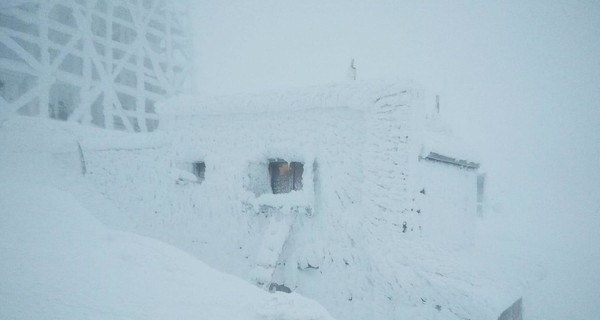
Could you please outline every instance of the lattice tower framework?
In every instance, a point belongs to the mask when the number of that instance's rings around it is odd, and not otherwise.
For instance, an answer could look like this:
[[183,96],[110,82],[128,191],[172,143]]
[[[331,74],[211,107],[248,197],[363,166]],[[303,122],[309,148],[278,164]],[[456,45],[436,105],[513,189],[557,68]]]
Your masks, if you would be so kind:
[[169,0],[8,0],[0,4],[0,118],[13,114],[21,114],[94,124],[102,127],[138,131],[153,131],[158,125],[158,118],[154,110],[155,102],[191,88],[190,62],[192,55],[192,47],[189,34],[189,19],[184,2]]

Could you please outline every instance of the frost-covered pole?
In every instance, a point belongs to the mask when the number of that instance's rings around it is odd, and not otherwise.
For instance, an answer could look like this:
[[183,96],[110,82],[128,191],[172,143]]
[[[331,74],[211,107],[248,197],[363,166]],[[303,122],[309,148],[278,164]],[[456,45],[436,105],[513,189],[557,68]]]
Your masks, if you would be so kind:
[[351,61],[347,74],[348,81],[349,80],[356,80],[357,74],[357,70],[355,65],[354,64],[354,58],[352,58]]
[[[136,62],[136,111],[137,119],[139,130],[143,132],[147,131],[146,121],[145,116],[145,101],[144,88],[145,84],[144,63],[143,59],[138,58]],[[138,15],[136,20],[139,22],[141,19],[141,13],[144,12],[142,1],[138,1],[136,9]],[[138,45],[136,52],[137,57],[144,57],[144,48]],[[142,31],[138,25],[138,34]]]
[[[80,96],[80,102],[79,107],[75,109],[69,118],[70,121],[76,121],[80,122],[91,123],[91,105],[94,101],[91,101],[92,97],[92,63],[90,59],[83,59],[82,72],[83,78]],[[85,17],[87,21],[91,21],[92,3],[88,1],[86,4],[86,12]],[[90,55],[91,50],[94,50],[87,41],[83,41],[83,55]],[[77,36],[81,38],[81,33]]]
[[[114,6],[112,1],[108,1],[107,6],[108,13],[106,19],[107,17],[107,31],[106,35],[107,47],[108,52],[113,52],[113,40],[112,40],[114,32],[113,27]],[[113,114],[112,110],[112,106],[108,106],[105,102],[105,107],[103,108],[105,120],[105,126],[108,128],[114,128]],[[110,54],[107,56],[108,60],[108,67],[111,71],[114,67],[114,63],[113,54]]]
[[50,62],[49,53],[49,42],[48,38],[49,20],[48,22],[49,4],[45,1],[41,1],[39,4],[38,14],[40,42],[39,40],[41,66],[38,85],[43,87],[39,95],[39,115],[43,115],[45,113],[51,117],[55,117],[56,109],[57,106],[51,107],[50,104],[49,94],[51,81],[49,69]]

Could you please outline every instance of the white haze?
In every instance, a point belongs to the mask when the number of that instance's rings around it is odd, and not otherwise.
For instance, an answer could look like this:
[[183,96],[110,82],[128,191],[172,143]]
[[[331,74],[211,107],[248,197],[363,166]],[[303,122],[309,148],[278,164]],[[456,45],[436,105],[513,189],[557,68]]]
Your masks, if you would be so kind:
[[193,3],[192,23],[195,34],[196,91],[203,95],[266,90],[343,81],[351,58],[355,58],[359,79],[398,77],[412,79],[423,85],[429,94],[440,94],[442,114],[460,136],[480,153],[489,181],[488,198],[492,210],[487,213],[486,222],[497,225],[499,233],[534,264],[541,263],[547,271],[544,280],[533,285],[525,295],[526,313],[533,319],[591,319],[600,312],[600,162],[600,1],[315,1],[235,1],[198,1]]

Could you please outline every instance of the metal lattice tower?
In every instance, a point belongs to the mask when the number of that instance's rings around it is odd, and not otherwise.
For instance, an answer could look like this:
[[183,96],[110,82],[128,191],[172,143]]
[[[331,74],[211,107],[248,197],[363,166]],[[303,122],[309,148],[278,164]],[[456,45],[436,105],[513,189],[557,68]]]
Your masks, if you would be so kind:
[[189,64],[191,56],[191,43],[187,35],[188,26],[184,7],[172,0],[11,0],[0,3],[0,113],[38,116],[89,123],[108,128],[124,129],[130,131],[151,131],[158,126],[158,118],[154,111],[155,102],[182,91],[186,91],[191,86]]

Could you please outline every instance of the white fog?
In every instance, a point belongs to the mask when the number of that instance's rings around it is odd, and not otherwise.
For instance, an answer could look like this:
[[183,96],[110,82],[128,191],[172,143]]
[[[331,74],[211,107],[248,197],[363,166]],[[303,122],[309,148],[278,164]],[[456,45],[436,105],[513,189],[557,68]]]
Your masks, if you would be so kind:
[[[0,318],[13,319],[247,319],[499,319],[503,320],[594,319],[600,312],[600,21],[600,3],[593,1],[442,1],[390,0],[220,1],[166,0],[2,0],[0,12]],[[522,297],[518,316],[501,313]],[[484,176],[486,189],[477,188]]]

